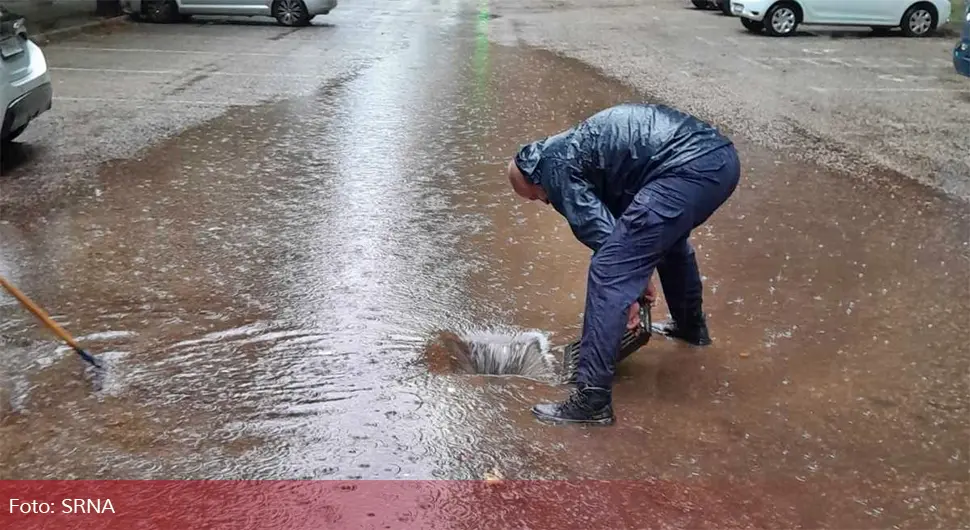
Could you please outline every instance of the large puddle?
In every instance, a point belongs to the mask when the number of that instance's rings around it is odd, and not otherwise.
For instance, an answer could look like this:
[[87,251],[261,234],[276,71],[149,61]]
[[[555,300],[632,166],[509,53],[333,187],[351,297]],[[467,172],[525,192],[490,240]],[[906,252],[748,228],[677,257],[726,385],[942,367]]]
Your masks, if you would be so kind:
[[4,392],[12,408],[0,427],[1,478],[478,478],[497,468],[508,478],[653,478],[716,494],[749,522],[851,527],[930,526],[957,521],[968,494],[967,331],[970,237],[966,212],[911,185],[889,187],[819,172],[739,143],[745,171],[736,197],[695,235],[715,346],[699,351],[658,339],[621,365],[614,397],[619,423],[606,430],[555,428],[534,423],[528,407],[562,392],[554,385],[525,378],[474,377],[428,370],[422,361],[429,338],[442,330],[539,330],[552,345],[578,337],[589,256],[554,210],[517,200],[507,188],[504,165],[519,144],[559,130],[610,104],[640,97],[579,64],[540,52],[491,46],[485,36],[489,17],[467,12],[455,21],[446,17],[435,32],[417,25],[402,51],[309,98],[235,111],[147,150],[139,158],[102,167],[98,193],[55,208],[0,213],[0,272],[47,308],[92,351],[110,360],[112,373],[103,391],[93,393],[77,361],[7,297],[0,304]]

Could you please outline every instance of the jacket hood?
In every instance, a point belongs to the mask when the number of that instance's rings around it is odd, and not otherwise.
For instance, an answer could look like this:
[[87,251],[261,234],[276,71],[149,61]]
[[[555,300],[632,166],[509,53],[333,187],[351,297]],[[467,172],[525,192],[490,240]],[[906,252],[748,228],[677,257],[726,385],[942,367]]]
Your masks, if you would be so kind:
[[539,184],[541,179],[537,169],[542,158],[551,156],[560,157],[568,156],[570,148],[575,140],[576,128],[571,128],[540,140],[521,146],[515,157],[516,166],[528,180],[534,184]]
[[535,171],[540,161],[544,140],[542,140],[523,145],[518,151],[514,159],[515,164],[519,170],[528,180],[534,184],[538,184],[538,176]]

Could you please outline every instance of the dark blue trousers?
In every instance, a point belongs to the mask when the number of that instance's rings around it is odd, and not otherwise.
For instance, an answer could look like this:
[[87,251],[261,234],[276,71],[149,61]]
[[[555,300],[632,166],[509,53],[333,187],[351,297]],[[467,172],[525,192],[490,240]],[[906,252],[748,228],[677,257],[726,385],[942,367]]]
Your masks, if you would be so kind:
[[704,223],[733,193],[740,178],[740,163],[734,145],[729,145],[718,149],[649,182],[637,194],[617,222],[612,234],[593,256],[589,269],[583,331],[581,341],[577,383],[609,389],[612,385],[619,346],[626,327],[628,309],[644,291],[654,271],[658,271],[668,307],[675,318],[701,309],[702,285],[693,249],[688,240],[691,230]]

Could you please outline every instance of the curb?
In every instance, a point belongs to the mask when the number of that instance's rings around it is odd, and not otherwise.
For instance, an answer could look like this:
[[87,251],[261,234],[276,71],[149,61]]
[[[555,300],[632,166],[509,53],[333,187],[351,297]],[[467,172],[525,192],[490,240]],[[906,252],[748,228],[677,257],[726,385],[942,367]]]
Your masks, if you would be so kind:
[[75,36],[91,29],[109,26],[113,26],[127,23],[128,15],[120,15],[113,17],[107,18],[73,26],[61,28],[46,32],[31,35],[30,39],[39,46],[43,46],[61,40]]

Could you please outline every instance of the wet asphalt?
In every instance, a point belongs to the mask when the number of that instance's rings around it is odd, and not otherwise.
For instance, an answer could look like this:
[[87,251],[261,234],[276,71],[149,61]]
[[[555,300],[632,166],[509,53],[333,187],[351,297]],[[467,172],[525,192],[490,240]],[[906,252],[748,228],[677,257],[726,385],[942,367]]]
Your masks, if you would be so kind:
[[[404,2],[346,5],[298,32],[256,21],[124,26],[54,44],[46,49],[58,97],[56,108],[3,154],[0,273],[24,290],[110,365],[98,390],[81,364],[10,297],[0,297],[1,398],[0,478],[480,478],[495,471],[508,478],[650,479],[672,510],[671,527],[954,528],[966,520],[968,484],[967,316],[970,312],[970,234],[966,205],[890,174],[849,178],[736,135],[745,171],[737,194],[694,237],[705,281],[705,300],[715,345],[700,351],[657,338],[619,367],[615,395],[618,423],[607,429],[553,428],[536,423],[527,409],[536,401],[563,395],[566,389],[528,380],[469,377],[429,371],[424,361],[428,339],[442,330],[541,330],[560,346],[579,333],[588,254],[554,210],[515,199],[502,175],[507,160],[519,144],[556,131],[612,103],[658,97],[607,78],[583,63],[531,47],[498,45],[488,37],[498,19],[485,2]],[[694,500],[674,505],[674,491]]]
[[699,11],[687,0],[532,0],[528,2],[492,0],[490,8],[501,15],[489,30],[496,43],[534,46],[584,61],[612,77],[623,80],[639,90],[715,121],[722,127],[761,146],[799,160],[817,163],[857,179],[890,169],[889,185],[902,175],[970,202],[970,84],[953,69],[952,54],[961,27],[954,23],[930,38],[910,39],[893,30],[877,36],[867,27],[800,26],[796,36],[778,39],[745,31],[738,17],[725,17],[719,10]]

